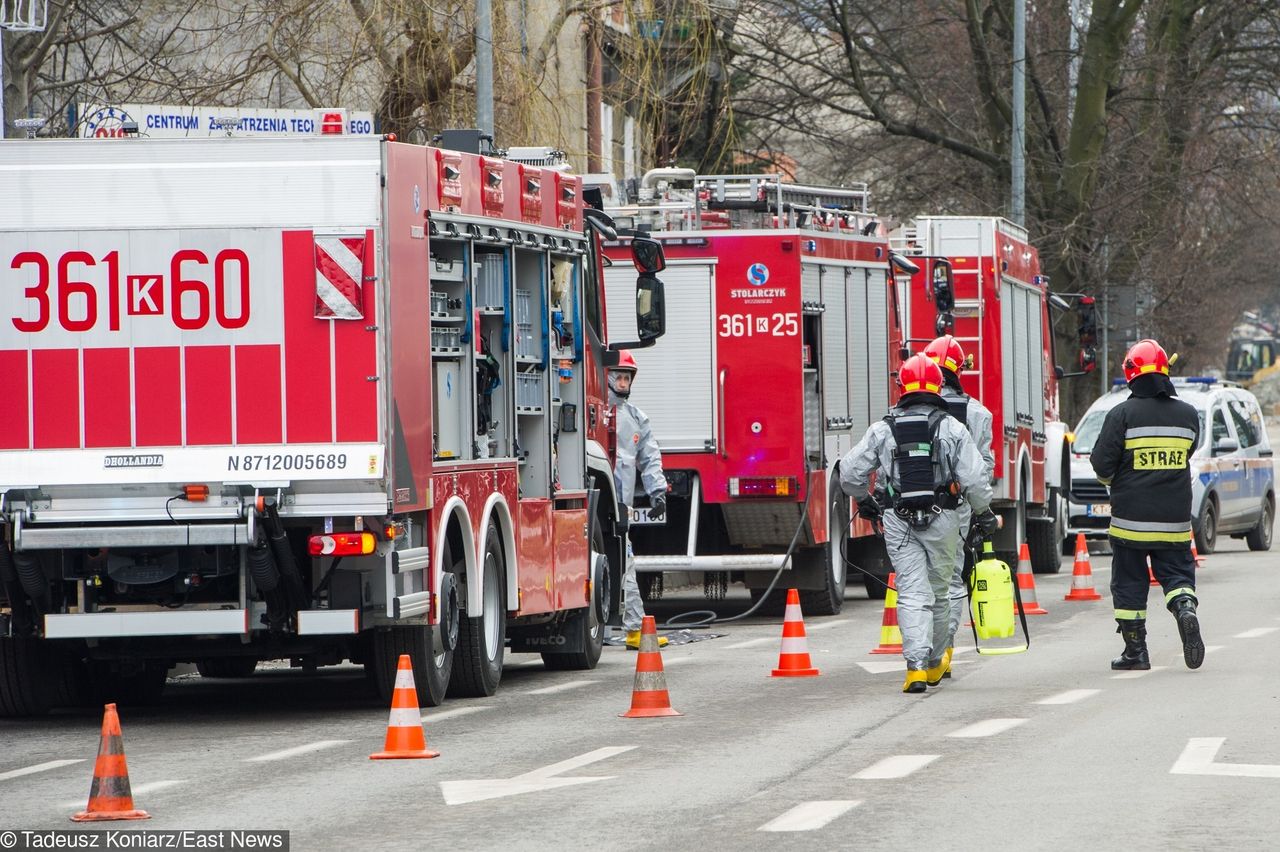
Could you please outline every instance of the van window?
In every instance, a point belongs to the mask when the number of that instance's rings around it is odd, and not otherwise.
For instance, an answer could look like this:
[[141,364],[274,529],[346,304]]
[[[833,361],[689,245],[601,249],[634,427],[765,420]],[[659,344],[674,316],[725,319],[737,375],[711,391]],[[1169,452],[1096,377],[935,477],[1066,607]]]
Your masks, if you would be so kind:
[[1247,402],[1242,399],[1233,399],[1228,400],[1227,406],[1235,425],[1237,434],[1242,448],[1257,445],[1260,441],[1260,436],[1250,416]]
[[1220,440],[1231,437],[1226,421],[1224,413],[1221,406],[1215,406],[1213,411],[1212,428],[1212,437],[1210,450],[1217,445]]

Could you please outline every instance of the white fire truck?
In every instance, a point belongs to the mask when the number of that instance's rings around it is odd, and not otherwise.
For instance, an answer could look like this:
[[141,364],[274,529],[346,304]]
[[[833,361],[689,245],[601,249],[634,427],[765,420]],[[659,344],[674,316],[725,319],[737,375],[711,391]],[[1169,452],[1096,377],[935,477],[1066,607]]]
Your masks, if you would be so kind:
[[1002,218],[975,216],[924,216],[897,229],[893,235],[894,248],[914,260],[921,269],[912,279],[906,304],[909,349],[917,351],[939,334],[953,333],[975,363],[961,374],[964,389],[992,411],[995,490],[994,508],[1006,522],[994,541],[997,549],[1012,565],[1021,542],[1028,542],[1034,571],[1054,574],[1060,569],[1066,518],[1063,484],[1069,482],[1069,450],[1064,441],[1066,425],[1058,419],[1058,380],[1061,374],[1055,364],[1050,305],[1068,306],[1049,292],[1047,277],[1040,273],[1038,254],[1023,228]]
[[[390,698],[398,654],[412,654],[420,700],[433,706],[450,695],[492,695],[501,677],[504,651],[540,651],[549,668],[593,668],[620,585],[621,553],[603,395],[604,336],[599,233],[614,236],[606,216],[584,208],[581,178],[498,158],[372,138],[0,142],[0,354],[0,716],[31,714],[87,697],[140,701],[157,695],[172,662],[194,661],[207,676],[247,676],[261,659],[289,659],[307,668],[350,660],[362,664],[380,694]],[[661,316],[660,281],[632,273],[632,299],[658,306],[634,321],[647,337],[661,333]],[[651,241],[636,241],[637,267],[659,269],[662,251]]]
[[[653,594],[664,572],[700,572],[709,597],[722,596],[729,581],[742,580],[758,598],[779,569],[787,570],[770,605],[776,608],[786,587],[798,587],[806,614],[833,614],[841,610],[847,577],[845,559],[883,578],[889,573],[882,542],[864,521],[853,517],[838,484],[834,466],[873,421],[887,410],[902,337],[888,240],[869,210],[867,189],[799,186],[772,176],[694,176],[690,170],[665,170],[645,177],[646,204],[609,210],[620,221],[662,242],[669,263],[664,274],[670,333],[652,348],[635,354],[639,373],[631,398],[650,418],[671,490],[666,518],[654,525],[640,499],[630,531],[641,588]],[[627,268],[622,263],[605,272],[612,333],[631,336],[625,309],[632,297]],[[659,180],[692,184],[692,189],[650,192]],[[883,597],[884,586],[862,574],[869,593]],[[626,241],[606,246],[609,256],[624,259]]]

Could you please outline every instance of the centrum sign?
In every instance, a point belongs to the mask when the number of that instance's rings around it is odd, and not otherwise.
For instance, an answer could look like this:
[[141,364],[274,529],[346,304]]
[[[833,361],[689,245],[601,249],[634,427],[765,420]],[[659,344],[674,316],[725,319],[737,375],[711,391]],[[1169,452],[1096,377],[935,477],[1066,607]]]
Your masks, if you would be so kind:
[[231,108],[225,107],[128,104],[117,105],[81,104],[78,135],[85,138],[113,138],[133,135],[135,126],[139,137],[164,138],[210,137],[230,134],[234,136],[372,135],[374,131],[373,114],[367,111],[354,111],[343,108],[307,109]]

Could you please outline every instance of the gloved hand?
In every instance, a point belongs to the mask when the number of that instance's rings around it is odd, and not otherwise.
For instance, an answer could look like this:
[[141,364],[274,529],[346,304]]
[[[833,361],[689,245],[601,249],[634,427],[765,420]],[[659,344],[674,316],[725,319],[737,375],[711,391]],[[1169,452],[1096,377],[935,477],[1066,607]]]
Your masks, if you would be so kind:
[[653,520],[660,520],[665,516],[666,508],[666,500],[664,496],[659,496],[651,499],[651,507],[649,513],[649,517]]
[[1001,518],[988,508],[983,513],[979,514],[974,517],[974,523],[982,532],[983,536],[989,536],[1002,527]]
[[858,515],[863,518],[870,521],[879,521],[883,515],[883,509],[879,503],[873,495],[869,494],[857,501]]

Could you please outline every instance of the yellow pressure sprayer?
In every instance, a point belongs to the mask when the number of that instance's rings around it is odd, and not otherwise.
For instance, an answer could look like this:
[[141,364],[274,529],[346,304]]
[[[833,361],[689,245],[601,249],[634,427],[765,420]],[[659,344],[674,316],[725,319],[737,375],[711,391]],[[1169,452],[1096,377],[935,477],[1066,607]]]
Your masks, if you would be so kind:
[[[981,561],[975,561],[968,583],[972,621],[977,652],[984,655],[1007,655],[1025,652],[1029,647],[1029,636],[1025,614],[1022,609],[1020,595],[1008,564],[996,558],[990,540],[983,540]],[[1008,638],[1015,635],[1015,610],[1021,619],[1024,642],[1021,646],[983,648],[978,639]]]

